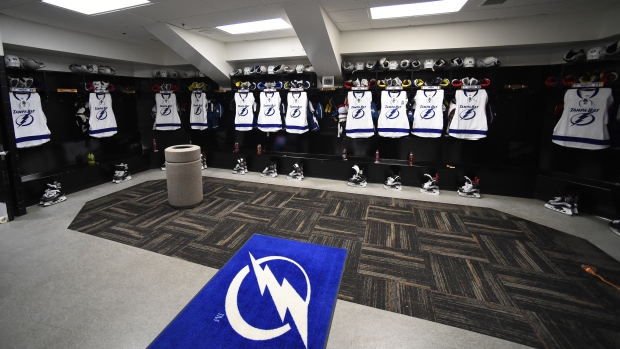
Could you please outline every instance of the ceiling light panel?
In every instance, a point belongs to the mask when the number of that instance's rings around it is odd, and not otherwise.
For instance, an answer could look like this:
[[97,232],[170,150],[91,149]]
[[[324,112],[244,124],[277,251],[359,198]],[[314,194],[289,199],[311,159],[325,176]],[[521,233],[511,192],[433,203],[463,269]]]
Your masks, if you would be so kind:
[[378,19],[421,16],[432,15],[455,12],[459,11],[465,4],[469,0],[438,0],[434,1],[397,5],[374,7],[370,8],[371,17],[373,20]]
[[277,19],[272,19],[250,22],[219,26],[215,27],[218,29],[234,35],[239,34],[243,34],[261,32],[271,31],[291,28],[291,25],[289,24],[281,18],[275,18]]
[[89,15],[93,15],[117,11],[151,4],[149,0],[82,0],[78,1],[72,0],[40,0],[44,3],[59,7],[84,14]]

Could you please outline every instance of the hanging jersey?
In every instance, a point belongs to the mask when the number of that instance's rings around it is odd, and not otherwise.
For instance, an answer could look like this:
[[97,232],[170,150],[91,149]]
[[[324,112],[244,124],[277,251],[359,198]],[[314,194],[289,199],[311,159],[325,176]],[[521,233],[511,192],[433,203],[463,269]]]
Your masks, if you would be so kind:
[[608,120],[608,109],[612,105],[613,101],[610,88],[596,88],[589,91],[580,89],[571,89],[566,92],[564,98],[564,109],[561,117],[554,129],[553,134],[552,141],[557,144],[568,147],[594,150],[609,148],[610,144],[607,126]]
[[372,96],[370,92],[366,91],[350,91],[348,94],[348,101],[349,105],[347,114],[346,125],[346,135],[351,138],[367,138],[373,136],[375,132],[374,127],[371,108],[372,100]]
[[381,96],[381,111],[378,120],[377,132],[381,136],[386,137],[397,138],[407,136],[410,130],[406,107],[408,99],[406,91],[382,91]]
[[488,129],[486,112],[485,110],[488,99],[487,91],[481,89],[473,91],[463,90],[456,92],[455,105],[455,112],[449,126],[449,135],[456,138],[476,140],[486,137]]
[[254,105],[255,101],[253,93],[248,92],[236,92],[235,95],[235,112],[236,110],[235,119],[235,129],[239,131],[248,131],[252,129],[254,120]]
[[281,102],[280,96],[278,92],[260,92],[260,108],[257,123],[258,128],[262,131],[267,132],[274,132],[282,129],[282,120],[280,112]]
[[89,123],[90,127],[89,131],[89,135],[96,138],[103,138],[112,136],[117,133],[117,125],[114,113],[112,107],[112,100],[110,94],[106,93],[91,93],[89,97],[89,104],[90,114]]
[[308,121],[308,100],[306,92],[298,91],[300,92],[289,92],[287,96],[287,111],[285,121],[286,127],[286,131],[290,133],[295,133],[299,134],[307,132],[309,130]]
[[208,101],[205,94],[201,91],[195,91],[191,93],[191,104],[190,125],[192,129],[202,130],[209,128],[207,115],[208,111]]
[[413,118],[412,134],[420,137],[433,138],[441,137],[443,128],[443,111],[444,91],[440,89],[438,90],[418,90],[414,98],[415,104],[416,106]]
[[41,106],[40,96],[36,93],[20,93],[12,92],[10,95],[10,101],[14,126],[15,135],[17,148],[25,148],[40,145],[50,140],[50,131],[47,126],[47,120]]
[[157,110],[155,128],[157,130],[175,130],[181,128],[181,123],[177,108],[176,94],[169,92],[163,92],[155,94]]

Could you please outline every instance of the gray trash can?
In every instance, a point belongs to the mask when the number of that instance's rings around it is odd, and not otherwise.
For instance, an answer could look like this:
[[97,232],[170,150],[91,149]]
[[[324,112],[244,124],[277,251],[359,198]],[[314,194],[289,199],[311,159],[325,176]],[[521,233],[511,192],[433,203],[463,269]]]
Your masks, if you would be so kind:
[[203,196],[202,177],[201,160],[200,162],[201,148],[198,146],[189,144],[187,145],[177,145],[169,147],[165,149],[166,172],[167,179],[168,199],[170,206],[177,208],[190,208],[198,205],[202,202]]

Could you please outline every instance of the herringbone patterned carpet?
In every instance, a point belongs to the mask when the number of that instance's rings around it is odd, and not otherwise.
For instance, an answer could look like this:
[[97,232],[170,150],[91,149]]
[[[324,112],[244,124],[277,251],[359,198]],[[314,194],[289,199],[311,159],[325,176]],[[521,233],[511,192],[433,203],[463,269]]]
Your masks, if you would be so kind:
[[598,267],[599,274],[620,285],[620,264],[585,240],[491,209],[261,184],[204,177],[204,203],[190,210],[176,210],[167,205],[166,180],[149,181],[87,203],[68,228],[74,230],[215,268],[221,268],[236,251],[255,233],[345,248],[348,255],[339,295],[340,299],[465,329],[539,348],[620,348],[620,293],[582,270],[579,266],[584,263]]

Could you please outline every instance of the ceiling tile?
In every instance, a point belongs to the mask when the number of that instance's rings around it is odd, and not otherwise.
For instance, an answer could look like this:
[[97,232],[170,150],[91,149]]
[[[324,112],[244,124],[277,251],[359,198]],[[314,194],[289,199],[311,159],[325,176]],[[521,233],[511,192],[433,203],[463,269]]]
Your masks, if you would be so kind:
[[335,23],[346,22],[350,22],[368,20],[370,19],[368,9],[363,9],[350,10],[340,11],[335,11],[329,12],[329,16]]
[[123,11],[116,12],[113,14],[126,12],[129,13],[146,18],[159,21],[166,21],[173,18],[185,17],[218,11],[218,9],[211,5],[200,0],[178,0],[176,1],[160,2]]
[[367,8],[365,1],[355,0],[318,0],[319,3],[324,10],[328,12],[335,11],[351,10],[356,9],[360,9]]
[[262,5],[258,0],[202,0],[203,2],[213,6],[216,10],[222,11],[238,9],[255,6]]
[[253,7],[240,9],[236,10],[224,11],[180,18],[172,19],[167,22],[178,25],[185,24],[185,28],[206,28],[230,24],[268,19],[281,16],[282,11],[275,11],[263,5]]

